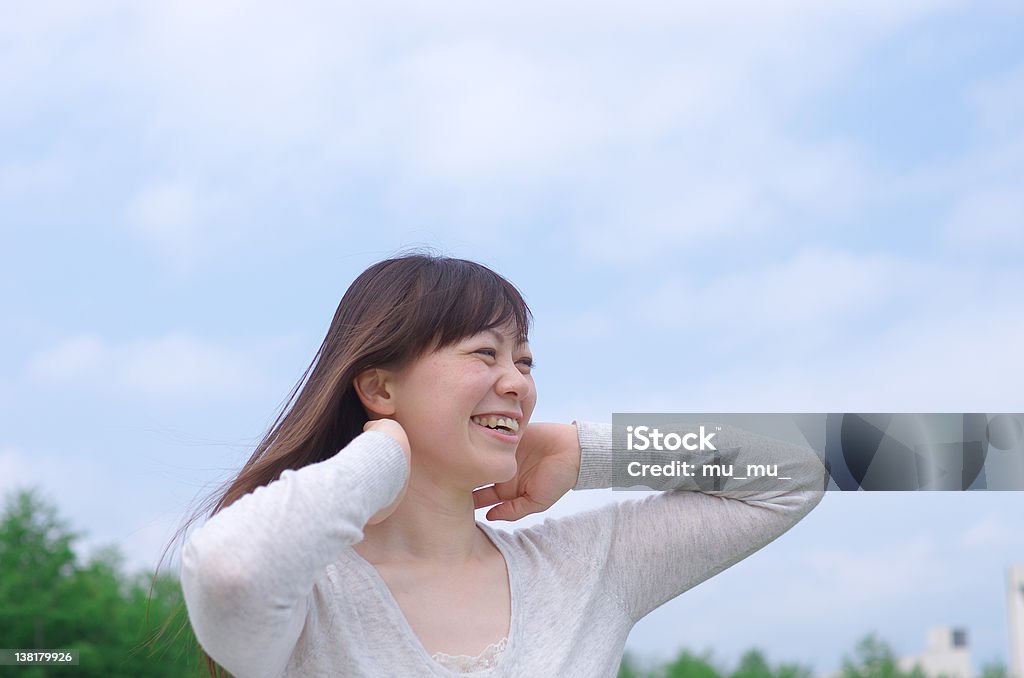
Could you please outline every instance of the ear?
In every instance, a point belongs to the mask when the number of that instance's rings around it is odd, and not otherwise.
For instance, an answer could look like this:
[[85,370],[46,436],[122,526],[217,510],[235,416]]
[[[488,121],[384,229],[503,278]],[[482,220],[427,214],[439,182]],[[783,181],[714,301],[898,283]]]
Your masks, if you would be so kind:
[[371,419],[392,416],[395,412],[395,400],[393,396],[391,381],[393,373],[382,368],[371,368],[359,374],[353,381],[353,385],[356,392]]

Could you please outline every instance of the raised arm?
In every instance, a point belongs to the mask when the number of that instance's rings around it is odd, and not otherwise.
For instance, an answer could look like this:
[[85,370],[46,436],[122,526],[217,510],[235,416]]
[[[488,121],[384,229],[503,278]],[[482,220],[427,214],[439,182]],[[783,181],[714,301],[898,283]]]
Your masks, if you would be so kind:
[[383,432],[369,431],[358,436],[340,452],[322,462],[282,473],[279,479],[244,496],[212,517],[188,539],[182,551],[181,582],[189,616],[199,642],[210,656],[231,673],[242,676],[277,676],[283,671],[302,631],[314,582],[344,548],[360,541],[369,518],[395,500],[405,483],[409,470],[402,444]]
[[[635,622],[658,606],[745,558],[780,536],[810,512],[822,498],[825,485],[825,468],[813,450],[725,426],[715,434],[719,449],[736,451],[736,471],[745,472],[747,464],[779,464],[779,474],[791,477],[791,481],[755,479],[730,481],[724,490],[672,490],[570,517],[552,524],[555,544],[564,544],[569,557],[586,559],[590,567],[601,568],[602,588],[617,597],[625,612]],[[612,487],[612,432],[609,424],[578,423],[581,461],[576,490]],[[692,463],[707,459],[707,454],[666,452],[663,461],[686,460]]]

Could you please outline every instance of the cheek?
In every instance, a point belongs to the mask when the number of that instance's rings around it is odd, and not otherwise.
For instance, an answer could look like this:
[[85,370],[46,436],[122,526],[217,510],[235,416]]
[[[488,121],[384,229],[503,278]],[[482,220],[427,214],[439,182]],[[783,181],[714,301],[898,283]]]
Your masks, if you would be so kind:
[[456,378],[449,374],[436,375],[429,388],[423,391],[416,408],[423,416],[431,420],[435,428],[449,430],[459,427],[475,411],[482,396],[479,382],[465,377]]

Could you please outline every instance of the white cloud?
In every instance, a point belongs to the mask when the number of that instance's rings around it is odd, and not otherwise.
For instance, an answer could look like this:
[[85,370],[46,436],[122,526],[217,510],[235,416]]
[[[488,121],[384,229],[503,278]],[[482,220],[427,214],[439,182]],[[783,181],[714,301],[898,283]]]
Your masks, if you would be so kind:
[[978,519],[961,533],[959,540],[960,545],[966,549],[995,549],[1021,545],[1022,541],[1019,531],[1009,524],[1002,518],[996,515],[990,514]]
[[974,112],[974,128],[979,140],[953,159],[928,164],[918,170],[890,178],[882,195],[895,195],[948,207],[948,213],[936,223],[943,247],[949,252],[969,256],[979,254],[1004,255],[1008,249],[1015,252],[1024,242],[1024,186],[1020,178],[1024,172],[1024,69],[1019,67],[973,87],[964,96]]
[[[1018,385],[1024,377],[1024,367],[1017,356],[1019,349],[1017,339],[1024,330],[1024,323],[1014,318],[1020,308],[994,316],[985,310],[960,314],[947,320],[935,318],[886,331],[864,338],[860,345],[825,354],[796,355],[783,349],[776,349],[776,362],[756,362],[713,373],[703,379],[689,382],[690,403],[701,402],[703,411],[769,411],[844,412],[868,411],[909,412],[1018,412],[1024,405]],[[680,395],[668,393],[661,398],[666,403]]]
[[984,245],[997,251],[1024,244],[1024,184],[1020,179],[1024,166],[1024,96],[1024,67],[1019,66],[975,86],[968,96],[976,111],[977,126],[984,135],[987,154],[964,167],[958,179],[963,182],[946,223],[946,237],[953,246]]
[[[149,168],[136,195],[125,199],[130,220],[175,266],[186,267],[200,252],[228,246],[259,221],[252,207],[283,187],[291,199],[321,201],[368,177],[387,176],[381,184],[382,206],[400,220],[422,221],[425,207],[459,233],[484,225],[489,237],[521,224],[551,196],[558,196],[584,253],[611,264],[630,254],[620,230],[629,227],[630,242],[649,254],[679,247],[719,229],[733,237],[770,227],[791,228],[792,214],[830,214],[857,203],[869,172],[856,147],[842,138],[808,138],[788,119],[849,69],[882,37],[960,6],[961,2],[729,2],[696,7],[651,0],[624,8],[570,3],[523,12],[468,3],[415,7],[393,3],[348,7],[312,2],[283,10],[274,4],[184,2],[152,6],[113,2],[68,16],[43,8],[21,22],[12,60],[24,77],[7,83],[4,101],[21,101],[31,82],[69,80],[81,91],[102,93],[99,104],[142,113],[130,119]],[[211,216],[209,186],[234,210],[229,219]],[[28,105],[57,106],[52,94]],[[237,230],[217,236],[229,221]]]
[[588,106],[588,96],[577,87],[579,73],[561,62],[545,63],[517,49],[477,39],[449,44],[431,45],[409,55],[393,75],[405,88],[398,94],[404,101],[398,110],[417,110],[416,125],[395,127],[406,131],[398,140],[408,176],[447,185],[506,179],[521,182],[531,177],[550,176],[553,162],[557,167],[576,160],[580,152],[602,138],[609,124],[600,108]]
[[548,345],[569,344],[583,340],[591,340],[597,337],[610,337],[614,328],[614,314],[601,310],[589,309],[576,312],[567,312],[545,320],[532,334],[532,341],[539,341]]
[[802,235],[800,223],[810,214],[828,222],[858,204],[869,174],[855,146],[845,141],[802,142],[773,125],[769,107],[761,102],[731,101],[729,107],[744,111],[752,108],[763,111],[768,121],[726,120],[715,118],[696,128],[676,130],[669,148],[661,148],[621,159],[608,157],[589,163],[578,180],[583,190],[570,196],[574,226],[581,251],[603,263],[625,267],[666,265],[665,253],[687,249],[717,256],[722,243],[743,239],[762,238],[768,233],[778,239]]
[[100,367],[105,349],[102,340],[95,334],[83,334],[66,340],[54,348],[46,352],[37,354],[30,361],[27,367],[28,374],[33,377],[50,381],[60,381],[72,379],[91,373],[95,374]]
[[251,356],[239,356],[229,348],[212,345],[183,334],[176,334],[150,341],[122,346],[118,352],[121,366],[116,379],[128,390],[155,395],[164,394],[185,395],[206,392],[241,392],[249,385],[257,381],[259,374],[250,361]]
[[1006,131],[1024,131],[1024,65],[1013,69],[976,86],[970,98],[977,109],[982,127],[986,132],[995,133]]
[[969,193],[959,200],[953,209],[947,225],[947,236],[956,244],[982,244],[990,248],[1018,247],[1024,243],[1024,183],[989,187]]
[[157,251],[174,262],[187,263],[200,256],[206,243],[201,233],[200,210],[195,193],[190,187],[179,183],[168,182],[149,186],[141,190],[133,199],[127,209],[126,219],[129,225],[138,233],[151,242]]
[[590,358],[622,353],[615,346],[640,332],[657,357],[642,362],[626,357],[629,403],[614,402],[615,411],[883,411],[1017,411],[1022,404],[1017,386],[1024,377],[1024,366],[1018,358],[1017,338],[1024,332],[1024,307],[1017,291],[1024,286],[1024,275],[1015,271],[989,270],[963,265],[954,258],[915,259],[886,254],[856,254],[807,248],[788,260],[702,283],[698,274],[673,278],[645,298],[639,289],[628,289],[604,305],[607,316],[620,319],[617,337],[596,337]]
[[[17,198],[23,198],[26,193],[35,196],[52,195],[54,188],[62,184],[68,172],[56,158],[34,158],[21,161],[10,161],[0,164],[0,201],[4,202]],[[4,226],[11,227],[15,225],[5,218]]]
[[647,328],[670,332],[696,327],[720,337],[726,347],[765,339],[766,335],[778,342],[781,335],[798,342],[809,335],[827,337],[837,328],[845,328],[847,319],[896,303],[931,293],[925,265],[884,253],[859,254],[806,247],[785,261],[770,261],[763,268],[713,277],[706,284],[697,276],[669,278],[633,309]]
[[943,593],[949,587],[949,574],[942,565],[941,551],[929,537],[909,536],[906,542],[882,548],[875,547],[870,550],[842,548],[823,549],[802,555],[803,561],[813,569],[808,576],[819,580],[820,586],[810,586],[803,590],[830,590],[829,605],[835,610],[848,609],[855,606],[862,608],[881,603],[890,604],[903,600],[911,600],[923,595]]
[[239,346],[223,346],[203,341],[184,333],[174,333],[161,337],[131,342],[115,343],[105,341],[94,335],[83,335],[67,339],[51,348],[37,352],[29,361],[25,371],[27,376],[38,381],[63,384],[72,383],[106,392],[112,391],[153,396],[180,397],[206,397],[230,393],[241,394],[265,388],[267,376],[264,368],[269,362],[273,351],[294,341],[293,337],[274,338]]

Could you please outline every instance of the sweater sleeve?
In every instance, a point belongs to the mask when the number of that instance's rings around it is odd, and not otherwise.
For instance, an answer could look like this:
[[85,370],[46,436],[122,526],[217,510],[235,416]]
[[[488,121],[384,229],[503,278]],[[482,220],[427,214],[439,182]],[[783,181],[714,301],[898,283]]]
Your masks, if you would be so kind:
[[[639,499],[623,501],[587,514],[574,516],[557,527],[557,542],[572,550],[566,555],[584,559],[600,572],[600,589],[614,596],[634,623],[657,607],[747,557],[782,535],[811,511],[823,498],[827,475],[825,467],[811,447],[803,447],[724,425],[716,434],[720,449],[732,450],[738,477],[749,464],[779,464],[779,474],[792,480],[730,479],[723,490],[673,489]],[[581,464],[576,490],[612,487],[613,483],[612,426],[578,422]],[[696,463],[696,454],[665,453],[664,461],[685,460]]]
[[281,675],[303,629],[315,580],[343,549],[363,539],[363,529],[371,516],[397,498],[409,471],[400,443],[382,432],[363,432],[341,451],[322,462],[283,472],[275,482],[259,487],[214,515],[187,539],[182,551],[181,583],[191,623],[199,642],[212,658],[233,674],[241,677]]

